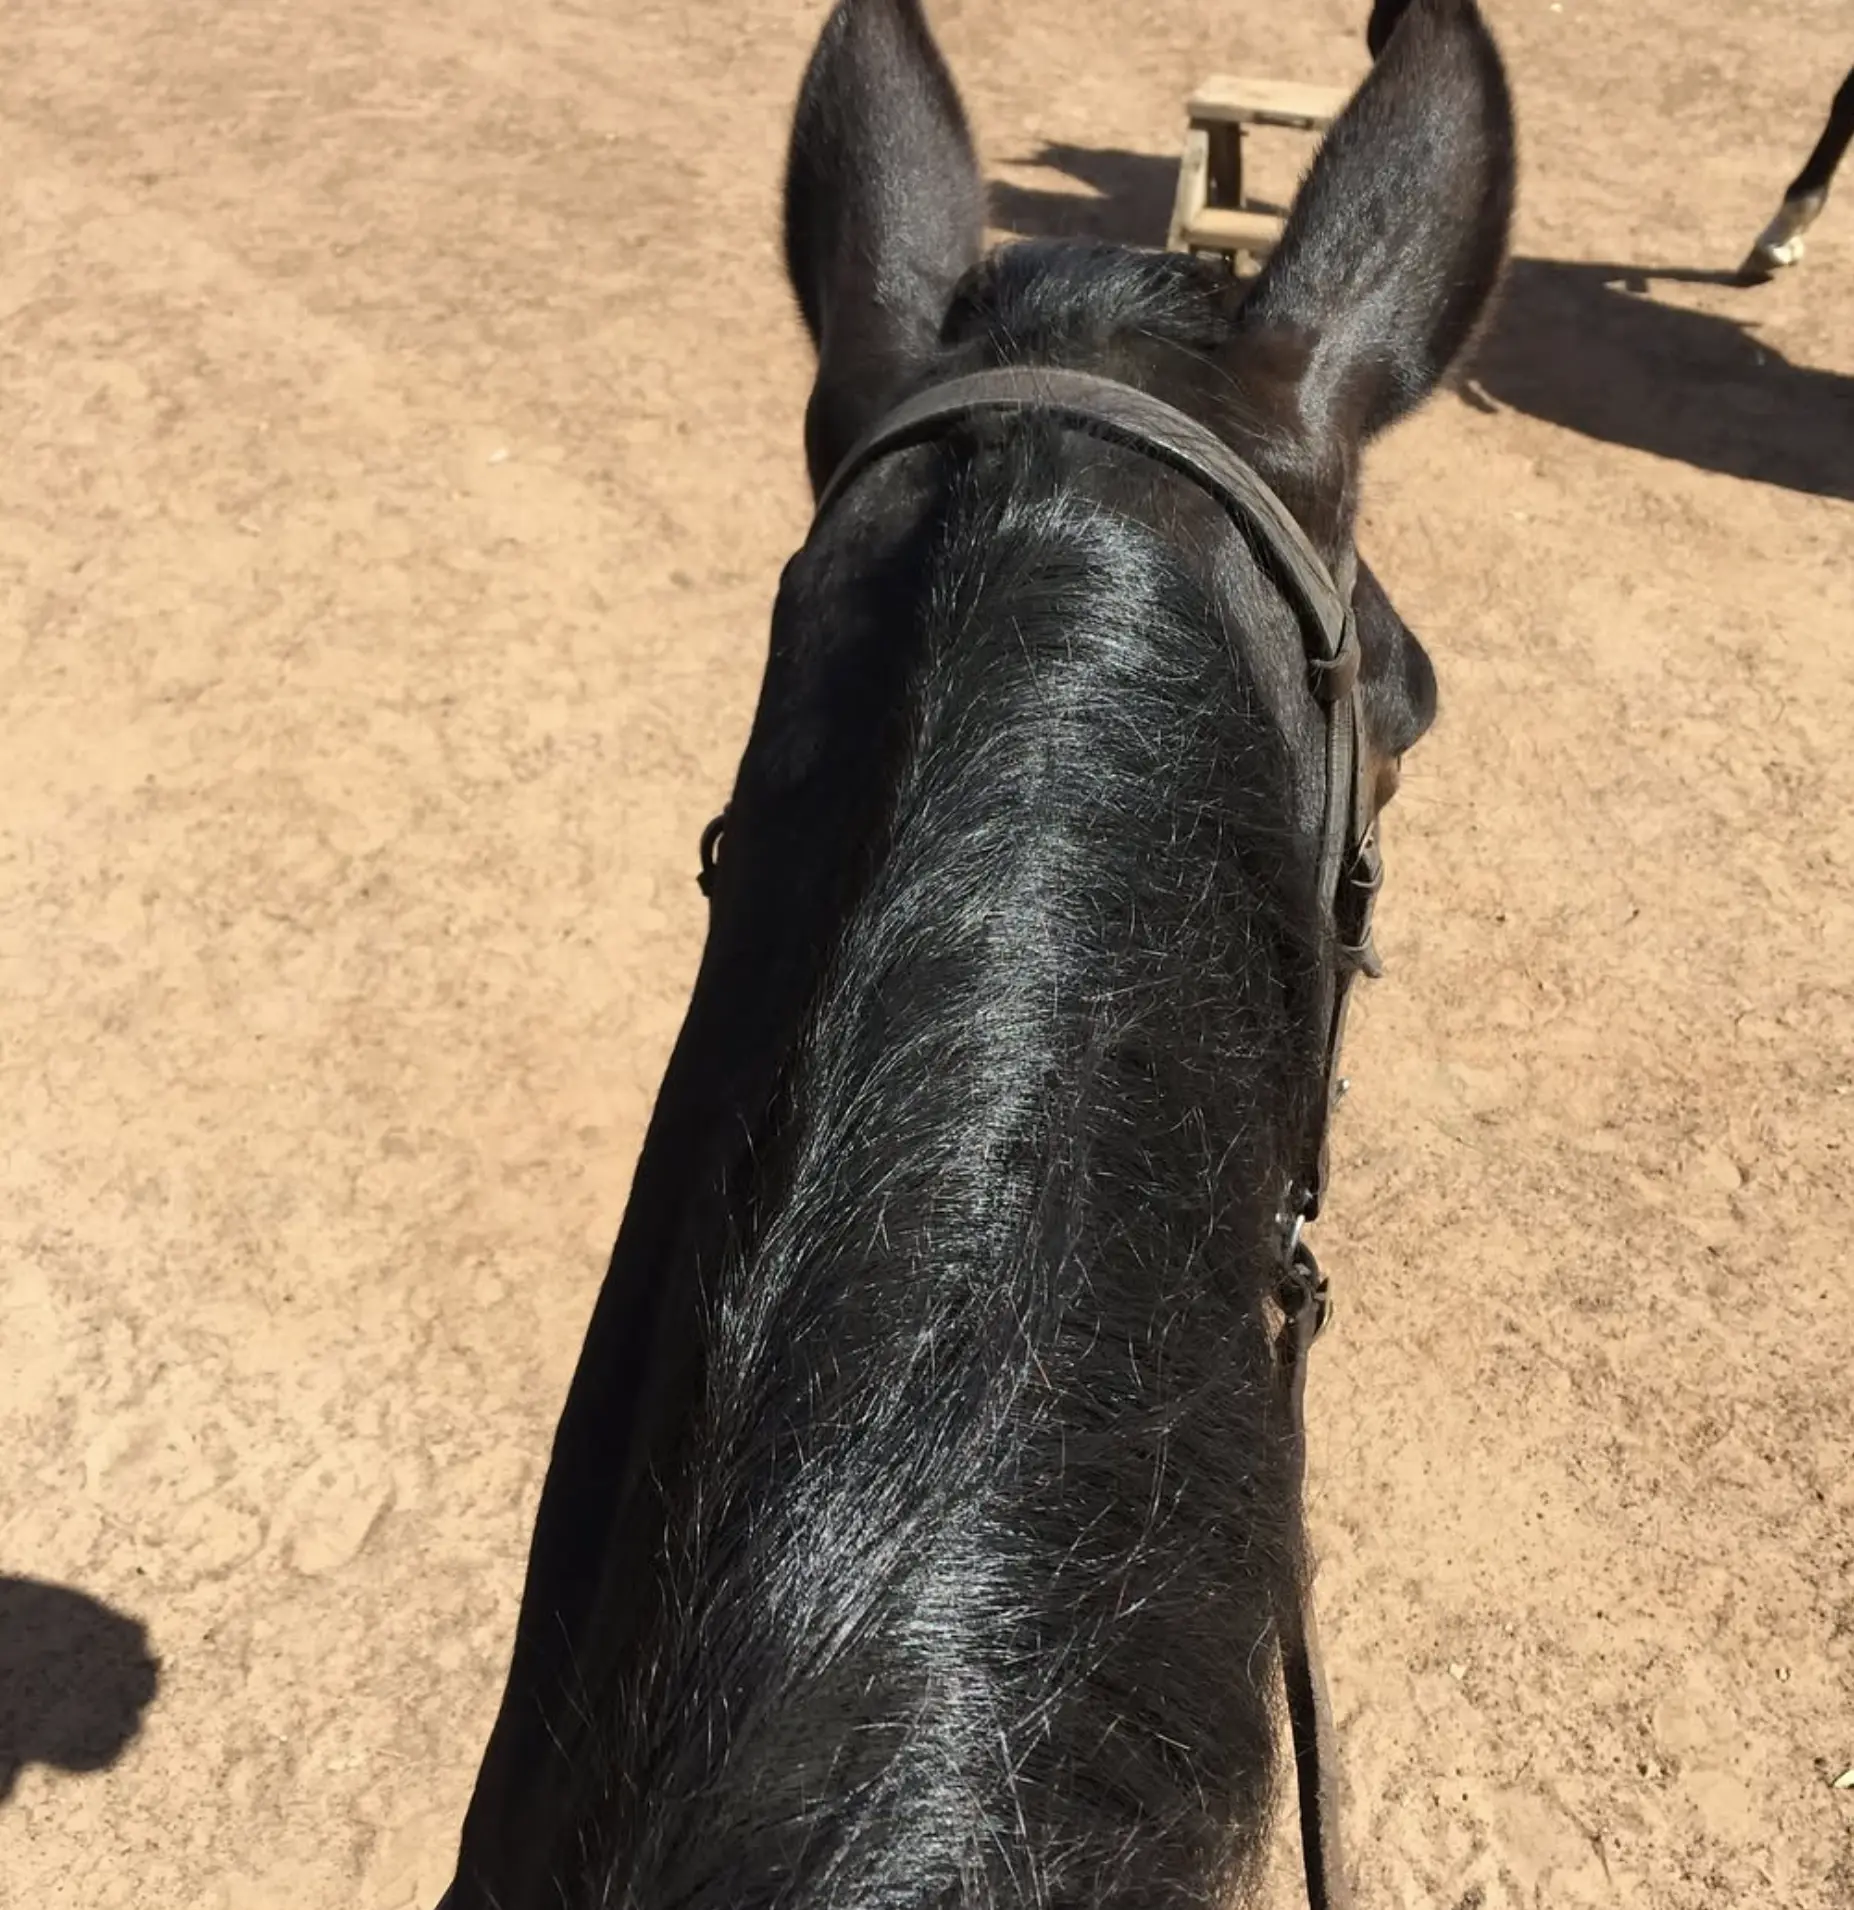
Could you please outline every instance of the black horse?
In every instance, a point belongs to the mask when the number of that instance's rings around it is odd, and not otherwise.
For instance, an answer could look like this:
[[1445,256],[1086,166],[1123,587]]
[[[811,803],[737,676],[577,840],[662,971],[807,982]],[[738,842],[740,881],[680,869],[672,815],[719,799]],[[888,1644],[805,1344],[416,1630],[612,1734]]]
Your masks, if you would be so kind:
[[1854,137],[1854,72],[1851,68],[1835,95],[1824,130],[1798,175],[1787,188],[1777,214],[1760,235],[1740,269],[1740,277],[1750,284],[1768,280],[1779,270],[1800,262],[1804,251],[1804,235],[1826,205],[1833,178]]
[[[1308,670],[1309,597],[1349,574],[1362,446],[1427,396],[1475,329],[1503,261],[1514,178],[1511,111],[1498,54],[1471,0],[1418,0],[1322,150],[1266,272],[1248,288],[1189,258],[1045,241],[982,255],[983,189],[955,88],[914,0],[839,0],[797,102],[786,194],[787,265],[819,358],[805,448],[824,507],[781,581],[760,702],[714,861],[709,939],[557,1438],[535,1531],[510,1677],[460,1841],[454,1910],[1208,1904],[1256,1870],[1279,1766],[1270,1686],[1306,1571],[1295,1416],[1281,1390],[1280,1303],[1325,1126],[1333,1007],[1350,951],[1326,872],[1335,799],[1369,821],[1434,712],[1431,665],[1364,568],[1339,648]],[[1120,433],[1055,400],[1078,389],[1148,422]]]

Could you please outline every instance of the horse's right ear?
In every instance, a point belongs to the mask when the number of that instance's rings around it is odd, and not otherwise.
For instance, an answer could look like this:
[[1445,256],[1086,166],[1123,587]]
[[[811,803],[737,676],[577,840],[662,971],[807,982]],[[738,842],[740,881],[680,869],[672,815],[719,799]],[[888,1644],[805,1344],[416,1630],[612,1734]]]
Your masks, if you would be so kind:
[[788,272],[820,359],[806,423],[806,450],[814,488],[820,488],[854,440],[881,416],[936,342],[953,287],[982,251],[984,189],[958,94],[916,0],[838,0],[811,59],[798,99],[786,177],[785,241]]
[[1473,0],[1412,0],[1393,19],[1375,66],[1322,145],[1269,263],[1240,310],[1241,331],[1291,340],[1305,369],[1299,381],[1302,414],[1315,437],[1360,442],[1426,399],[1468,342],[1486,309],[1504,262],[1515,190],[1515,133],[1511,101],[1498,51]]
[[1377,59],[1383,52],[1395,28],[1408,8],[1410,0],[1375,0],[1367,26],[1367,47],[1372,60]]

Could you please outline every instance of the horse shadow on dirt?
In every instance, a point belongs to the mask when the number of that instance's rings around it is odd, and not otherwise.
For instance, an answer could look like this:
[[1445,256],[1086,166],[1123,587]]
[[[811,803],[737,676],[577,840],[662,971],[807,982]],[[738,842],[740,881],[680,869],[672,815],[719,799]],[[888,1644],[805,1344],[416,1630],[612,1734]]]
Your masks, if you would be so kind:
[[9,1799],[22,1769],[38,1762],[68,1772],[93,1772],[112,1765],[136,1735],[143,1711],[156,1695],[160,1666],[149,1650],[144,1625],[75,1589],[23,1578],[0,1576],[0,1804]]
[[[1757,338],[1753,321],[1692,310],[1654,297],[1654,284],[1735,285],[1734,273],[1522,257],[1513,259],[1494,321],[1450,383],[1462,401],[1482,410],[1508,407],[1598,441],[1617,444],[1710,471],[1815,495],[1854,501],[1854,377],[1791,362]],[[1062,172],[1088,191],[1080,193],[992,182],[992,214],[997,225],[1021,236],[1088,238],[1146,247],[1163,243],[1178,169],[1175,159],[1123,150],[1048,144],[1022,162]],[[1747,315],[1759,293],[1745,290]]]

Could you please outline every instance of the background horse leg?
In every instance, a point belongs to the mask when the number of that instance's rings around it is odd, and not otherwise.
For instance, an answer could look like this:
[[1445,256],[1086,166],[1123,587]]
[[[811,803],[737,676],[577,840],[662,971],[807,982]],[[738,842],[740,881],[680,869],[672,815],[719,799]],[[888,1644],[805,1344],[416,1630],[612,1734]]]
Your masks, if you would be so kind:
[[1739,271],[1743,281],[1754,284],[1771,278],[1777,270],[1800,262],[1804,251],[1803,235],[1824,208],[1835,172],[1854,136],[1854,70],[1850,70],[1835,96],[1826,127],[1801,171],[1787,189],[1777,214],[1760,235]]

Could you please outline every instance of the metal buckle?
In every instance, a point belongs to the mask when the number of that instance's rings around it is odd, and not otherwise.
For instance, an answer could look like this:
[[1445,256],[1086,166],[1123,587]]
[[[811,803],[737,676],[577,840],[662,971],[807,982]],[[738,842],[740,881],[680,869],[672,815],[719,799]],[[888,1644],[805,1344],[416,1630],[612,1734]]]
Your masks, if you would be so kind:
[[1335,924],[1339,932],[1339,955],[1351,968],[1376,980],[1384,971],[1373,940],[1372,924],[1376,900],[1383,881],[1383,864],[1374,823],[1368,826],[1353,851],[1340,880],[1340,894],[1335,903]]
[[705,826],[700,839],[697,884],[704,897],[712,897],[714,876],[718,865],[719,846],[730,816],[726,807]]
[[1325,1330],[1333,1310],[1330,1281],[1304,1235],[1307,1217],[1304,1211],[1295,1214],[1289,1224],[1285,1244],[1286,1265],[1277,1290],[1277,1298],[1302,1345],[1309,1345]]

